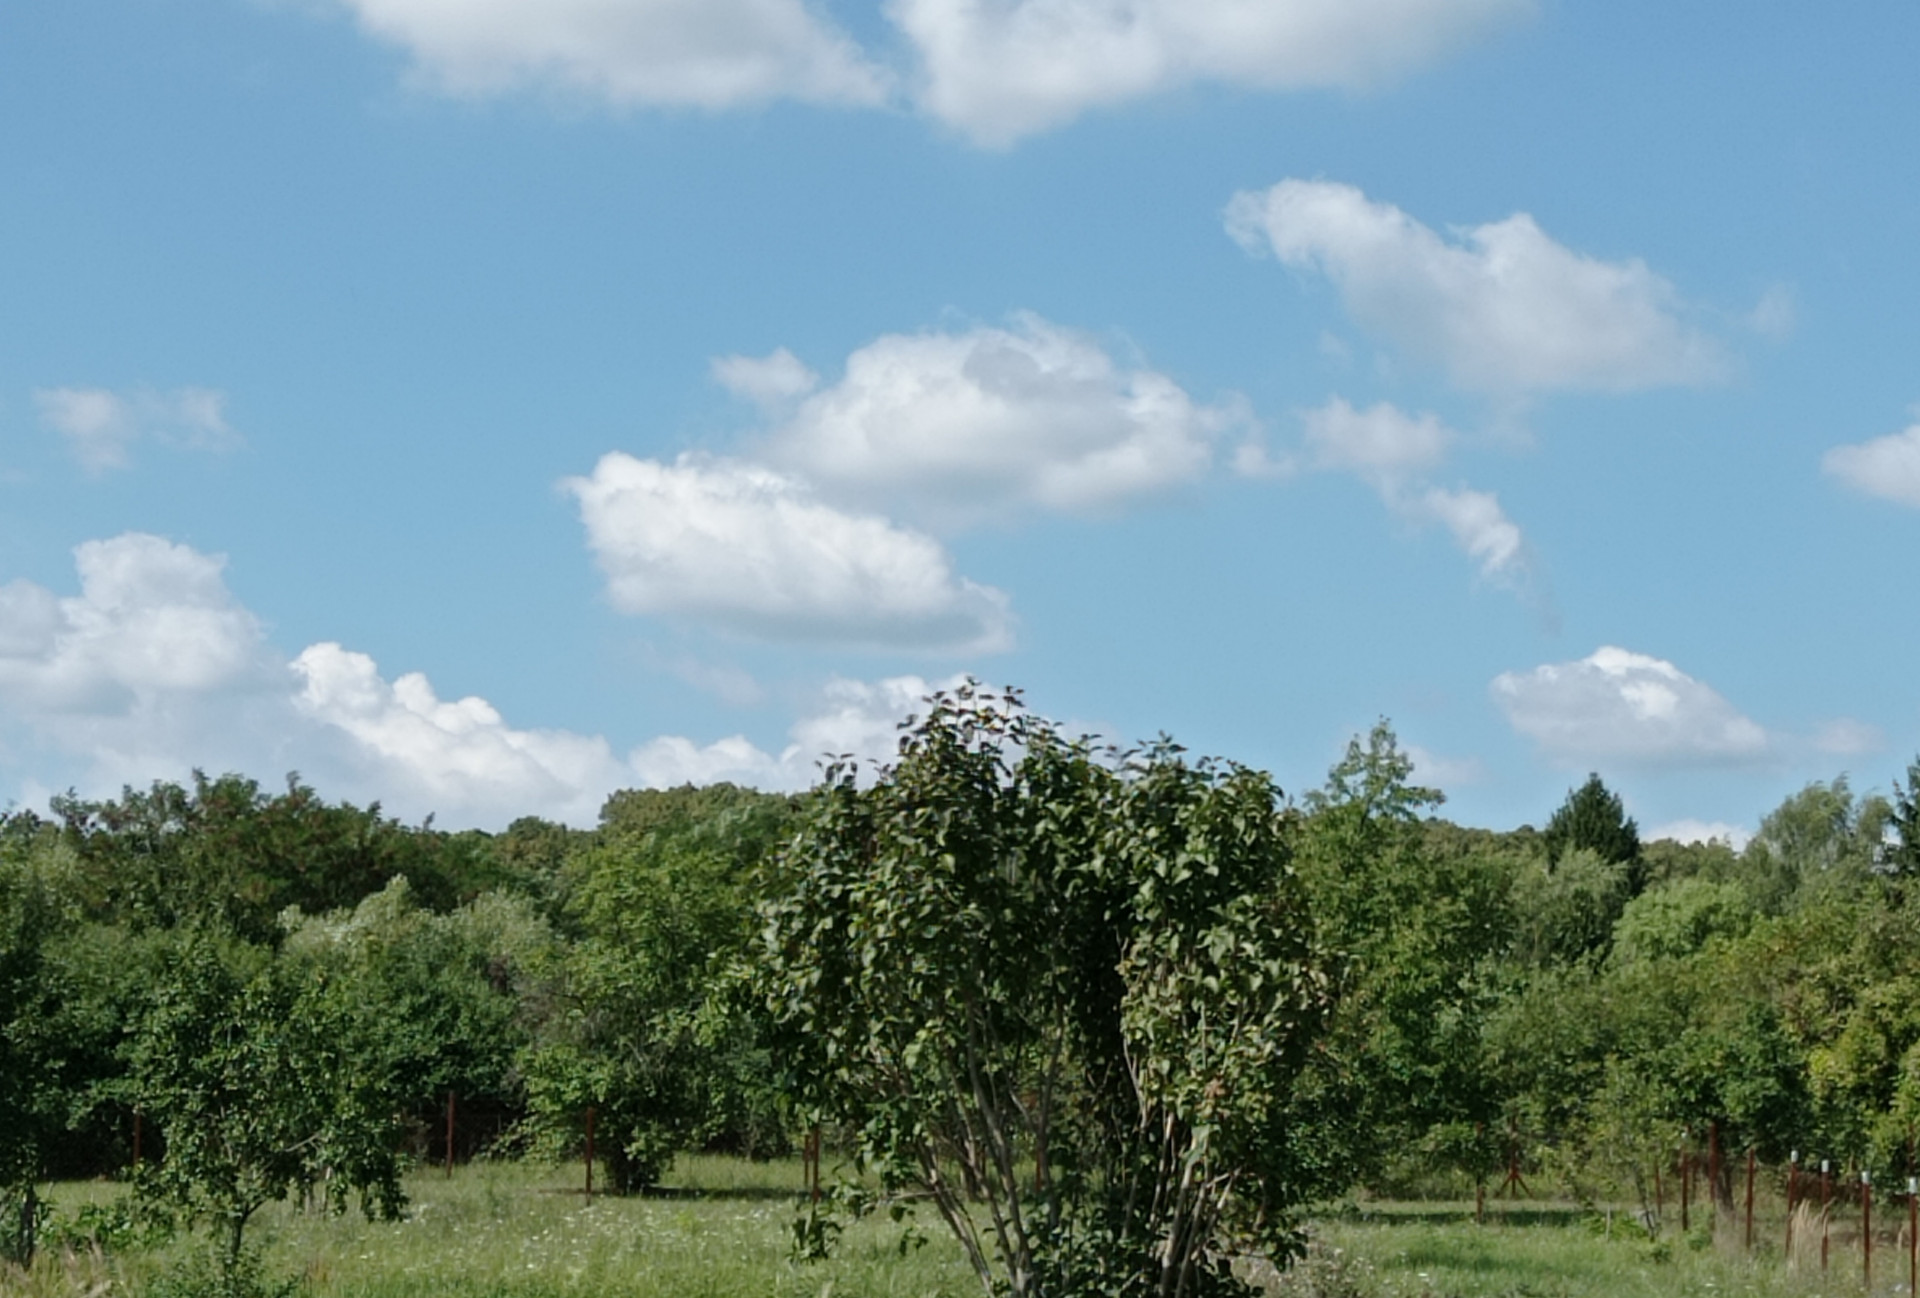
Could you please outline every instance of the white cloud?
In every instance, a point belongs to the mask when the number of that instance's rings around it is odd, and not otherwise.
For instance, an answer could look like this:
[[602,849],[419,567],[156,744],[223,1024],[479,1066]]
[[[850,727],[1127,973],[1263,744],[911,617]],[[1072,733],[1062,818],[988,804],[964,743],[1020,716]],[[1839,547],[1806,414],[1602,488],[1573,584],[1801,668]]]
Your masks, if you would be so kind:
[[152,536],[130,533],[77,548],[80,594],[64,598],[26,580],[0,586],[0,763],[22,774],[15,786],[39,802],[47,790],[72,784],[95,796],[160,778],[183,779],[196,767],[212,772],[239,771],[271,783],[297,769],[329,796],[381,802],[390,812],[414,819],[434,813],[443,825],[497,828],[526,813],[591,825],[605,796],[618,788],[726,778],[774,789],[802,789],[815,780],[821,755],[851,753],[864,760],[887,760],[895,751],[897,725],[934,688],[951,688],[914,677],[829,683],[792,726],[788,743],[776,756],[738,735],[703,747],[680,736],[655,739],[621,757],[603,736],[514,727],[483,697],[443,700],[425,675],[410,672],[388,681],[371,657],[327,641],[290,658],[267,642],[258,619],[236,601],[223,580],[225,561]]
[[866,59],[854,42],[800,0],[339,0],[370,34],[407,49],[424,81],[450,94],[492,94],[528,86],[556,88],[619,106],[675,106],[721,109],[787,98],[825,103],[878,104],[887,94],[887,76]]
[[214,451],[232,449],[242,441],[225,417],[225,394],[206,388],[184,388],[168,393],[145,391],[123,394],[99,388],[54,388],[37,390],[33,395],[43,423],[60,434],[84,469],[91,473],[132,467],[132,446],[145,438],[178,448]]
[[898,755],[899,724],[908,716],[924,716],[927,710],[923,700],[936,691],[951,691],[964,683],[965,675],[955,675],[934,683],[917,676],[899,676],[875,682],[836,679],[827,685],[820,707],[793,727],[794,748],[801,760],[812,762],[822,755],[849,755],[863,762],[890,762]]
[[181,776],[197,762],[215,768],[245,765],[273,769],[286,711],[284,663],[265,641],[259,621],[230,595],[223,578],[224,560],[149,535],[130,533],[76,547],[79,595],[64,597],[22,579],[0,589],[0,747],[80,759],[91,786],[104,791],[163,775]]
[[124,400],[112,392],[98,389],[61,388],[35,391],[34,397],[44,423],[65,437],[76,458],[89,473],[131,466],[129,448],[140,432]]
[[821,502],[799,481],[749,464],[684,456],[671,465],[614,452],[603,457],[590,477],[568,479],[615,606],[626,612],[681,617],[747,637],[942,651],[992,652],[1011,645],[1012,619],[1004,593],[957,576],[944,549],[931,538],[874,516],[844,512]]
[[512,729],[488,701],[472,696],[449,702],[440,700],[425,674],[408,672],[390,683],[381,677],[373,659],[330,642],[310,646],[291,662],[300,687],[294,703],[307,716],[350,737],[356,744],[361,783],[391,791],[385,796],[466,815],[502,807],[533,808],[574,823],[590,820],[606,794],[631,777],[604,738],[563,732]]
[[1295,456],[1283,452],[1275,455],[1262,439],[1252,438],[1235,447],[1231,463],[1234,474],[1240,477],[1252,479],[1281,480],[1290,478],[1300,471],[1300,464]]
[[1861,443],[1844,445],[1828,450],[1822,461],[1823,470],[1855,490],[1920,509],[1920,423],[1901,432],[1884,436]]
[[778,409],[815,389],[819,377],[783,346],[764,358],[732,355],[713,359],[711,366],[715,379],[731,391],[767,409]]
[[691,654],[666,655],[648,651],[649,666],[669,674],[731,706],[748,708],[765,700],[766,692],[758,680],[749,672],[738,667]]
[[[1197,83],[1212,82],[1267,90],[1366,89],[1385,84],[1534,7],[1534,0],[880,0],[912,63],[913,99],[921,110],[981,145],[1000,146],[1071,121],[1085,112]],[[471,96],[545,88],[619,107],[656,106],[724,109],[784,99],[872,107],[894,104],[901,75],[830,21],[820,0],[317,0],[351,15],[365,32],[408,53],[416,80],[445,94]]]
[[870,682],[836,679],[827,684],[814,710],[797,720],[789,732],[790,741],[777,755],[766,752],[739,734],[704,746],[678,735],[655,739],[634,752],[631,762],[644,783],[652,788],[725,780],[773,789],[802,789],[816,781],[826,761],[849,756],[863,767],[888,763],[897,756],[900,725],[909,716],[925,714],[924,699],[936,690],[952,690],[966,678],[960,674],[935,683],[910,675]]
[[684,736],[662,736],[636,749],[631,759],[642,787],[669,788],[687,784],[702,785],[724,782],[776,790],[797,787],[787,767],[776,757],[764,751],[740,734],[703,746]]
[[1746,323],[1752,330],[1770,341],[1782,342],[1792,334],[1797,320],[1797,303],[1793,291],[1785,285],[1773,285],[1766,290],[1746,318]]
[[[1010,328],[883,336],[849,356],[842,381],[807,398],[768,438],[765,453],[773,462],[801,473],[826,492],[861,501],[907,505],[942,523],[957,524],[1025,507],[1070,511],[1096,510],[1193,480],[1209,469],[1216,439],[1249,421],[1238,405],[1200,405],[1166,375],[1121,365],[1088,337],[1023,313]],[[778,354],[761,365],[792,374]]]
[[625,770],[600,739],[512,730],[483,699],[441,703],[424,677],[410,674],[389,685],[367,657],[330,644],[314,645],[291,662],[266,641],[260,622],[226,588],[223,559],[149,535],[132,533],[82,544],[75,553],[81,593],[64,599],[22,580],[0,588],[0,695],[6,719],[32,735],[34,749],[81,761],[86,782],[101,792],[158,778],[183,778],[191,769],[240,770],[271,780],[296,768],[340,791],[419,814],[434,810],[469,824],[509,810],[588,820]]
[[1487,772],[1483,763],[1475,757],[1458,758],[1442,756],[1417,745],[1407,744],[1404,751],[1413,765],[1412,777],[1415,783],[1445,791],[1463,786],[1481,783],[1486,779]]
[[1368,88],[1390,80],[1503,21],[1531,11],[1531,0],[890,0],[886,10],[916,48],[924,64],[919,98],[924,109],[984,145],[1002,145],[1071,120],[1086,111],[1202,80],[1269,89]]
[[145,534],[129,533],[112,539],[86,542],[74,551],[82,591],[66,600],[31,582],[15,581],[0,589],[0,692],[18,712],[40,717],[107,714],[152,702],[168,694],[228,687],[268,670],[260,623],[230,596],[223,579],[224,560]]
[[1304,415],[1307,446],[1316,468],[1354,472],[1371,481],[1394,480],[1406,474],[1430,470],[1442,463],[1456,436],[1434,414],[1409,415],[1386,401],[1360,412],[1342,398],[1336,397]]
[[1553,758],[1571,766],[1606,758],[1651,765],[1711,765],[1745,761],[1764,756],[1772,745],[1768,734],[1710,687],[1662,659],[1605,646],[1584,660],[1540,666],[1526,673],[1504,673],[1493,681],[1490,692],[1510,724]]
[[1879,727],[1851,718],[1839,718],[1822,724],[1813,735],[1813,746],[1820,753],[1837,756],[1859,756],[1882,751],[1886,745],[1886,736]]
[[1509,518],[1494,494],[1465,488],[1450,489],[1424,485],[1425,473],[1439,466],[1459,437],[1431,413],[1414,416],[1385,401],[1362,411],[1338,396],[1304,414],[1306,461],[1317,470],[1350,472],[1373,487],[1393,514],[1416,525],[1437,524],[1445,528],[1463,551],[1478,564],[1483,578],[1524,585],[1529,577],[1526,545],[1520,528]]
[[1443,366],[1458,385],[1505,396],[1560,389],[1625,391],[1714,380],[1727,369],[1720,346],[1682,321],[1674,288],[1637,259],[1609,263],[1577,253],[1551,239],[1524,213],[1445,238],[1392,205],[1370,201],[1359,189],[1343,184],[1289,179],[1267,190],[1237,194],[1227,209],[1227,229],[1251,252],[1269,251],[1290,267],[1323,272],[1335,284],[1351,317],[1420,357]]
[[1684,844],[1719,842],[1725,843],[1737,852],[1743,850],[1753,837],[1753,832],[1740,826],[1718,821],[1710,822],[1693,819],[1683,819],[1653,828],[1643,835],[1644,841],[1651,842],[1666,840]]
[[1459,547],[1479,564],[1482,576],[1490,578],[1516,577],[1525,565],[1525,548],[1521,531],[1504,512],[1495,494],[1467,489],[1429,488],[1403,507],[1412,515],[1423,514],[1446,527]]

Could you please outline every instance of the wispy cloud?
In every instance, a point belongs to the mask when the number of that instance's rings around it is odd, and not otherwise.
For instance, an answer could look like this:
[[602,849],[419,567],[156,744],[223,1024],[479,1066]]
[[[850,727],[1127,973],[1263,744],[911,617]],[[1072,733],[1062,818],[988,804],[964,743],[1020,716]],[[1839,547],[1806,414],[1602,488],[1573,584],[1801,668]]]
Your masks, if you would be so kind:
[[229,451],[243,444],[243,439],[226,418],[226,394],[213,389],[190,387],[167,392],[141,390],[125,393],[99,388],[60,387],[36,390],[34,397],[42,422],[65,440],[71,452],[89,474],[132,468],[134,446],[144,441],[194,451]]

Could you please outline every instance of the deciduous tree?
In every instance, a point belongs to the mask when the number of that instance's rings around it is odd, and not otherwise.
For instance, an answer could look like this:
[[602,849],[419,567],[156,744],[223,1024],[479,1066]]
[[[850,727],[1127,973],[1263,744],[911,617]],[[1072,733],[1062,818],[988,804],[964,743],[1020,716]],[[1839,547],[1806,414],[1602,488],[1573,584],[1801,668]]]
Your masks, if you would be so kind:
[[1228,1259],[1238,1247],[1284,1248],[1290,1178],[1271,1133],[1329,1000],[1300,886],[1290,867],[1289,819],[1268,776],[1229,764],[1189,762],[1167,741],[1111,762],[1023,710],[1017,697],[968,688],[932,697],[928,715],[904,733],[899,760],[864,790],[851,766],[832,767],[782,865],[789,891],[769,903],[761,977],[803,1102],[854,1133],[859,1157],[890,1187],[928,1195],[990,1293],[1194,1295],[1233,1285]]

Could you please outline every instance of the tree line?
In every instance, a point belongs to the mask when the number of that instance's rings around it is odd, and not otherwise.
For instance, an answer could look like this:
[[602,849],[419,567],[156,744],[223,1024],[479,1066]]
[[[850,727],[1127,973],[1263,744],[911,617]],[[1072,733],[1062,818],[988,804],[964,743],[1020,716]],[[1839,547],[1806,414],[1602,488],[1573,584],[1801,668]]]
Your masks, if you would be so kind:
[[1232,1288],[1236,1252],[1290,1248],[1298,1205],[1354,1189],[1408,1194],[1481,1183],[1515,1160],[1578,1195],[1638,1193],[1675,1150],[1711,1125],[1726,1148],[1834,1158],[1882,1175],[1912,1172],[1920,1098],[1920,761],[1883,795],[1856,795],[1845,777],[1810,785],[1769,814],[1749,845],[1647,843],[1595,774],[1536,828],[1492,832],[1449,823],[1385,723],[1353,742],[1321,787],[1289,799],[1261,772],[1187,755],[1167,739],[1123,753],[1061,734],[1007,693],[969,687],[932,698],[882,772],[832,765],[811,793],[783,797],[725,785],[613,794],[591,832],[524,818],[498,834],[446,832],[325,798],[293,777],[278,791],[231,774],[9,813],[0,826],[0,1244],[24,1260],[46,1215],[36,1187],[52,1177],[126,1175],[149,1218],[204,1223],[236,1268],[253,1214],[289,1194],[394,1216],[409,1159],[578,1156],[589,1109],[612,1189],[644,1192],[687,1150],[785,1156],[818,1130],[863,1176],[808,1207],[795,1229],[801,1251],[829,1248],[838,1211],[867,1209],[870,1187],[916,1195],[953,1233],[989,1291],[1201,1294]]

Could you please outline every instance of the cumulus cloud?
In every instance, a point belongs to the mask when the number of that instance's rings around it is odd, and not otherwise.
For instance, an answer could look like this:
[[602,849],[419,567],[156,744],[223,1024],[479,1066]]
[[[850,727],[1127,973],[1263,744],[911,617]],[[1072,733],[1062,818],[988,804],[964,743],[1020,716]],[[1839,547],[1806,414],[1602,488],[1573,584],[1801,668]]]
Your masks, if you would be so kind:
[[368,33],[408,51],[422,80],[450,94],[469,95],[496,93],[529,86],[559,89],[617,106],[670,106],[723,109],[787,98],[824,103],[877,105],[888,96],[887,78],[850,39],[801,0],[444,0],[338,0]]
[[1422,359],[1439,365],[1463,388],[1504,395],[1570,389],[1618,392],[1711,381],[1726,372],[1720,345],[1684,322],[1674,288],[1638,259],[1608,262],[1580,254],[1554,241],[1525,213],[1444,237],[1392,205],[1375,202],[1350,185],[1289,179],[1264,191],[1239,193],[1228,206],[1228,231],[1251,252],[1270,252],[1289,267],[1320,272],[1332,280],[1352,318]]
[[330,644],[315,645],[290,661],[267,641],[258,618],[236,600],[224,581],[225,560],[151,535],[132,533],[82,544],[75,553],[81,593],[63,599],[34,583],[15,580],[0,591],[0,695],[6,719],[29,732],[35,745],[82,760],[88,780],[100,788],[182,776],[195,767],[277,776],[293,768],[391,806],[482,818],[505,806],[587,820],[624,771],[602,740],[510,729],[483,699],[439,702],[426,678],[415,674],[385,683],[371,659]]
[[[1208,470],[1219,437],[1250,422],[1238,404],[1208,405],[1197,402],[1164,373],[1120,364],[1092,339],[1025,313],[1009,327],[883,336],[850,355],[841,381],[808,397],[766,440],[766,457],[841,498],[906,506],[941,524],[955,525],[1026,508],[1083,512],[1107,507],[1193,480]],[[742,391],[791,390],[803,379],[792,358],[777,354],[748,368],[732,357],[722,379]]]
[[1530,0],[989,0],[891,0],[887,10],[922,59],[919,100],[926,111],[984,145],[1002,145],[1071,120],[1088,110],[1203,80],[1269,89],[1368,88],[1392,79],[1500,23],[1531,10]]
[[796,721],[789,733],[790,742],[777,754],[769,753],[738,734],[703,746],[685,737],[669,736],[652,741],[632,754],[632,763],[646,785],[660,787],[725,780],[774,789],[804,789],[817,779],[826,761],[846,757],[863,766],[889,763],[897,754],[901,723],[908,717],[925,713],[923,700],[936,690],[952,690],[966,678],[960,674],[935,683],[909,674],[873,682],[835,679],[827,685],[813,710]]
[[224,560],[148,535],[133,533],[83,544],[75,550],[80,593],[64,597],[24,579],[0,587],[0,747],[42,749],[83,760],[89,778],[105,789],[160,773],[185,774],[179,753],[190,750],[208,765],[255,765],[272,761],[285,703],[284,664],[267,644],[259,621],[233,598],[224,581]]
[[413,671],[388,680],[372,657],[327,641],[288,657],[268,642],[258,619],[235,599],[224,581],[225,560],[152,536],[131,533],[78,547],[79,594],[64,597],[26,580],[0,586],[0,755],[10,767],[38,764],[22,784],[36,790],[73,783],[94,794],[201,770],[243,772],[268,781],[297,769],[331,795],[379,802],[410,819],[434,814],[445,824],[498,828],[515,815],[534,814],[590,825],[607,793],[623,787],[730,779],[774,789],[801,789],[815,780],[821,756],[850,753],[864,760],[887,760],[895,751],[898,724],[937,686],[911,675],[873,683],[835,680],[806,706],[779,753],[768,753],[740,735],[703,746],[683,737],[656,738],[621,756],[603,736],[513,726],[481,696],[442,699],[426,675]]
[[[879,10],[897,31],[915,105],[976,143],[994,148],[1066,123],[1091,110],[1206,81],[1266,90],[1366,89],[1382,85],[1533,9],[1535,0],[880,0]],[[352,16],[366,33],[407,53],[418,81],[443,93],[473,96],[541,87],[611,105],[724,109],[786,99],[877,108],[898,103],[902,72],[863,49],[811,0],[320,0]]]
[[568,480],[614,605],[625,612],[678,617],[751,638],[939,651],[989,652],[1007,648],[1013,639],[1009,602],[1002,592],[956,575],[946,551],[933,538],[872,515],[846,512],[821,502],[797,479],[755,465],[684,455],[670,465],[617,452],[604,456],[589,477]]
[[147,391],[121,394],[103,388],[64,388],[38,389],[33,395],[43,423],[61,435],[82,467],[91,474],[132,467],[132,447],[144,439],[179,448],[216,451],[234,448],[242,441],[225,416],[225,394],[208,388],[185,388],[166,393]]
[[1901,432],[1880,437],[1862,443],[1844,445],[1828,450],[1822,461],[1823,470],[1856,491],[1920,509],[1920,423]]
[[0,588],[0,693],[14,709],[42,717],[106,715],[151,704],[168,694],[224,688],[259,676],[268,666],[259,621],[231,597],[223,578],[224,560],[150,535],[130,533],[112,539],[85,542],[74,551],[81,593],[63,600],[37,584],[18,579]]
[[766,419],[745,460],[684,455],[670,464],[611,452],[588,476],[568,480],[614,605],[627,612],[668,616],[756,639],[974,653],[1010,647],[1013,623],[1005,594],[958,575],[944,547],[922,528],[953,530],[1034,511],[1095,512],[1168,490],[1205,475],[1224,436],[1253,427],[1243,402],[1199,403],[1163,373],[1121,362],[1088,336],[1021,313],[1007,326],[883,336],[851,353],[839,378],[829,384],[784,347],[766,356],[728,355],[711,362],[714,380],[762,409]]
[[335,642],[310,645],[290,664],[300,686],[294,704],[305,716],[354,740],[362,783],[372,777],[376,787],[403,790],[408,801],[467,813],[491,806],[538,807],[575,824],[592,817],[605,795],[631,777],[604,738],[561,731],[520,730],[507,725],[499,712],[483,698],[471,696],[454,701],[441,701],[425,674],[409,672],[388,683],[369,655],[345,650]]
[[935,682],[909,675],[868,682],[837,678],[828,685],[818,708],[793,726],[794,749],[802,759],[810,761],[823,754],[852,757],[862,762],[887,762],[897,755],[900,723],[906,717],[926,714],[925,699],[934,692],[955,690],[965,681],[964,673]]
[[1709,686],[1661,659],[1609,646],[1580,661],[1544,665],[1523,673],[1503,673],[1492,682],[1491,694],[1511,725],[1556,760],[1574,766],[1602,759],[1653,765],[1716,765],[1747,761],[1766,755],[1772,743],[1767,733]]

